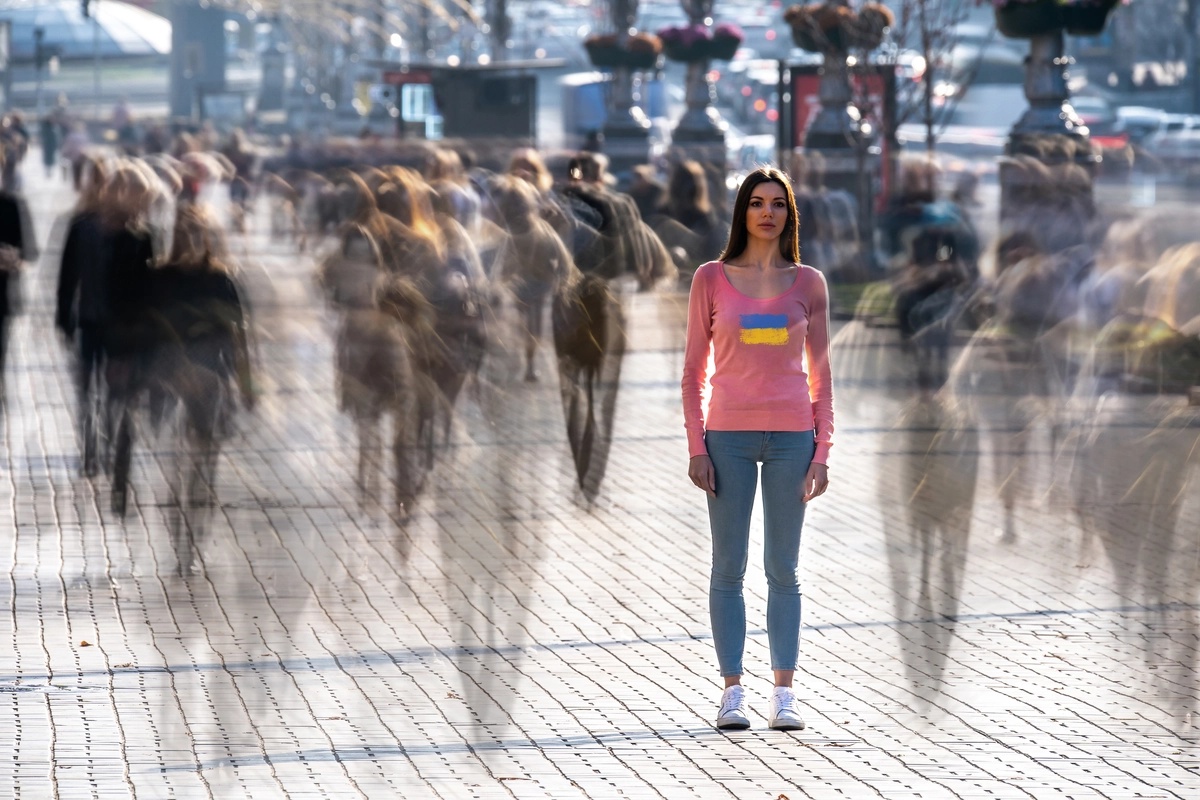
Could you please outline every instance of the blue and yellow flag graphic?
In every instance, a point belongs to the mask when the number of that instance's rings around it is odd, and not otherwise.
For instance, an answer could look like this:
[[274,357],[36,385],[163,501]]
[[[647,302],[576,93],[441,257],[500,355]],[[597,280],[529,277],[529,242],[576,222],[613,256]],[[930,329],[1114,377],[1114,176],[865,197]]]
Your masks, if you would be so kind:
[[754,345],[784,345],[788,343],[787,315],[783,314],[740,314],[741,332],[740,340],[743,344]]

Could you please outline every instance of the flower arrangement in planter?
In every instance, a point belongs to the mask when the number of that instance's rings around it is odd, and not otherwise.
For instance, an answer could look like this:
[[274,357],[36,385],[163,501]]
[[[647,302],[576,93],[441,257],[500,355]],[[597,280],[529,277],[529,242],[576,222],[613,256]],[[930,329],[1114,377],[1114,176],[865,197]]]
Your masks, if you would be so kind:
[[593,65],[603,69],[623,68],[634,69],[652,69],[657,65],[658,59],[663,50],[663,45],[658,36],[639,32],[630,35],[623,44],[616,34],[601,34],[590,36],[584,41],[584,46]]
[[698,23],[665,28],[658,32],[658,36],[662,43],[663,54],[669,59],[677,62],[690,63],[709,60],[731,60],[744,40],[743,31],[735,24],[725,23],[712,27]]
[[887,31],[894,23],[894,16],[890,9],[880,3],[868,2],[856,10],[845,4],[844,0],[826,0],[826,2],[790,6],[785,12],[784,19],[791,27],[794,43],[803,50],[819,53],[845,51],[853,48],[872,49],[879,45]]
[[999,32],[1010,38],[1027,38],[1053,32],[1061,29],[1074,36],[1094,36],[1102,32],[1111,12],[1122,0],[991,0]]

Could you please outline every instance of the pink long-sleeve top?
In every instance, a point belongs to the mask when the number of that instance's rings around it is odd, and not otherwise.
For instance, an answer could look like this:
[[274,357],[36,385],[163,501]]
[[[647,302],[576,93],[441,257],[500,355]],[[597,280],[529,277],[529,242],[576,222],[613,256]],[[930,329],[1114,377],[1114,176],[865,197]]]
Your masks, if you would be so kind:
[[[815,431],[815,462],[827,465],[834,427],[829,341],[828,291],[824,276],[813,267],[801,266],[792,287],[774,298],[752,298],[738,291],[727,278],[723,262],[715,261],[702,265],[695,273],[690,291],[682,386],[684,416],[690,457],[707,453],[704,437],[705,430],[742,431]],[[712,387],[706,418],[702,404],[706,380]],[[709,376],[710,353],[713,370]]]

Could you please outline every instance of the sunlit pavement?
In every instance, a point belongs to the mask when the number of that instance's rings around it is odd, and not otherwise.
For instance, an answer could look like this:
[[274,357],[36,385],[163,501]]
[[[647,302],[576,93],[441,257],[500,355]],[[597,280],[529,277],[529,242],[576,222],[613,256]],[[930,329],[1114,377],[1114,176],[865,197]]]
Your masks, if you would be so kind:
[[[8,612],[0,623],[0,721],[13,753],[0,764],[0,795],[24,798],[612,797],[1195,798],[1200,790],[1197,575],[1200,492],[1183,493],[1172,537],[1083,533],[1044,427],[1035,427],[1008,537],[994,464],[1008,437],[953,426],[898,394],[887,379],[899,362],[890,330],[858,331],[836,356],[870,379],[840,389],[832,490],[809,509],[802,562],[805,626],[797,684],[808,729],[786,734],[765,728],[768,669],[760,540],[749,570],[747,663],[753,727],[744,733],[720,734],[710,724],[720,692],[707,624],[708,536],[703,497],[688,482],[679,395],[681,297],[629,296],[631,348],[622,375],[612,459],[599,501],[589,508],[576,493],[548,345],[539,384],[521,382],[518,359],[492,358],[480,387],[464,393],[452,439],[413,518],[400,526],[384,504],[363,507],[354,484],[355,438],[334,400],[330,317],[312,289],[312,258],[262,233],[234,241],[254,308],[264,401],[228,444],[218,474],[220,507],[198,570],[180,578],[165,526],[173,436],[146,432],[137,447],[130,512],[123,522],[108,512],[107,478],[80,478],[68,355],[50,324],[58,254],[50,250],[26,282],[26,311],[13,323],[0,492]],[[24,170],[41,240],[72,198],[62,182],[44,183],[33,156]],[[1133,405],[1120,426],[1130,442],[1143,441],[1155,425]]]

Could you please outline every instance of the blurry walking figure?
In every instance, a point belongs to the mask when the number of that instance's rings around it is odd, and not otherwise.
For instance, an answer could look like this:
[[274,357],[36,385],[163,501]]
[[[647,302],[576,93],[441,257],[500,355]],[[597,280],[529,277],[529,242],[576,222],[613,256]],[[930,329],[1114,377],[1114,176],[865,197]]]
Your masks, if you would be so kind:
[[103,406],[104,327],[108,314],[108,289],[104,261],[105,232],[102,210],[103,189],[106,178],[102,162],[94,161],[85,170],[85,179],[74,211],[69,220],[60,263],[55,324],[69,343],[75,344],[78,358],[76,377],[80,436],[82,440],[82,474],[93,477],[98,471],[100,448],[100,420]]
[[[1109,562],[1116,596],[1145,610],[1125,633],[1130,641],[1141,641],[1146,663],[1154,666],[1155,691],[1174,699],[1189,713],[1196,714],[1198,701],[1194,688],[1198,663],[1195,642],[1200,624],[1194,610],[1179,599],[1195,597],[1200,587],[1200,564],[1196,557],[1200,533],[1186,510],[1194,503],[1200,471],[1200,407],[1187,401],[1189,388],[1200,385],[1200,243],[1169,247],[1141,277],[1117,276],[1109,290],[1108,318],[1097,333],[1072,395],[1074,446],[1068,448],[1073,504],[1085,537],[1083,555],[1098,541]],[[1137,256],[1151,255],[1140,245]]]
[[893,280],[897,319],[901,340],[915,360],[916,385],[920,391],[935,392],[944,384],[948,372],[950,348],[966,302],[973,288],[974,279],[962,256],[961,232],[955,216],[943,214],[938,204],[925,204],[921,217],[913,220],[905,232],[908,257],[895,272]]
[[51,178],[58,164],[60,147],[67,129],[66,108],[59,103],[39,121],[39,135],[42,153],[42,159],[46,177]]
[[569,182],[561,193],[571,201],[580,202],[598,216],[598,225],[594,226],[599,234],[586,250],[574,252],[576,264],[582,272],[613,280],[629,273],[636,276],[639,290],[648,290],[663,281],[674,278],[677,273],[670,255],[657,236],[642,220],[634,201],[626,195],[609,188],[610,178],[607,173],[608,159],[600,153],[580,152],[568,164]]
[[84,123],[79,120],[71,124],[63,140],[61,147],[62,156],[70,169],[73,188],[78,192],[81,188],[83,181],[85,167],[88,162],[87,153],[91,143]]
[[231,223],[232,229],[240,233],[245,233],[245,219],[252,197],[252,188],[258,163],[258,154],[242,130],[238,128],[233,131],[227,144],[221,153],[229,160],[232,170],[229,186]]
[[632,181],[627,192],[634,201],[643,220],[648,224],[653,225],[653,219],[667,200],[667,186],[656,176],[654,167],[648,164],[634,166],[631,171]]
[[176,408],[181,429],[176,452],[177,465],[172,478],[172,511],[169,526],[181,573],[188,572],[206,533],[216,500],[215,478],[221,443],[231,433],[238,395],[247,409],[255,408],[245,308],[241,292],[226,263],[217,259],[211,245],[220,233],[215,219],[202,206],[182,206],[176,221],[172,252],[167,263],[151,272],[152,286],[148,302],[152,348],[148,363],[152,404]]
[[887,558],[897,620],[905,629],[901,643],[902,660],[916,699],[927,702],[945,689],[945,672],[956,633],[976,492],[979,456],[978,430],[963,408],[948,396],[919,394],[906,404],[894,425],[882,435],[877,495],[880,506],[890,510],[883,516]]
[[[10,192],[6,185],[0,192],[0,403],[4,397],[5,369],[8,341],[9,318],[20,310],[21,274],[24,262],[36,259],[36,244],[28,212],[23,200]],[[0,166],[3,166],[4,155],[0,153]]]
[[320,267],[317,280],[340,317],[335,343],[335,363],[339,408],[353,419],[358,437],[357,483],[362,501],[378,502],[383,466],[383,428],[385,418],[392,418],[395,503],[398,516],[408,515],[423,486],[427,460],[422,434],[421,410],[433,408],[434,383],[418,366],[422,343],[433,339],[433,309],[410,278],[388,274],[373,233],[364,225],[352,224],[343,231],[340,250],[325,260]]
[[[466,382],[478,373],[486,347],[485,319],[481,311],[486,280],[477,253],[461,224],[451,213],[455,206],[454,196],[461,194],[461,186],[447,180],[439,181],[444,193],[437,201],[444,203],[440,212],[435,210],[435,196],[430,186],[414,171],[400,166],[387,169],[375,200],[363,181],[358,189],[368,191],[355,199],[359,209],[353,219],[364,221],[379,249],[383,268],[393,275],[407,277],[433,310],[432,331],[421,331],[416,351],[418,368],[422,376],[431,380],[434,391],[420,394],[421,439],[426,443],[428,465],[432,467],[439,431],[448,439],[458,397]],[[377,201],[378,211],[369,210]]]
[[574,459],[578,484],[585,498],[590,502],[596,499],[606,471],[611,444],[621,367],[627,344],[627,334],[624,315],[619,300],[606,281],[594,275],[583,275],[573,268],[566,272],[555,295],[552,316],[561,392],[569,445]]
[[861,259],[857,201],[846,190],[830,190],[825,185],[825,159],[819,152],[807,152],[794,151],[791,158],[791,177],[795,187],[800,224],[801,254],[806,263],[816,267],[828,276],[855,264]]
[[0,171],[3,178],[4,190],[14,194],[20,193],[23,189],[19,168],[28,150],[30,134],[25,125],[23,116],[20,111],[13,111],[0,119],[0,144],[3,148],[4,161]]
[[502,252],[497,279],[512,292],[523,331],[524,379],[532,383],[539,379],[536,363],[537,348],[542,335],[548,299],[574,269],[569,253],[554,229],[538,215],[539,199],[533,187],[517,177],[502,176],[494,183],[492,199],[498,213],[498,220],[508,232],[510,240]]
[[1005,197],[1001,204],[1001,226],[1003,231],[1027,231],[1033,235],[1044,252],[1055,253],[1070,247],[1088,243],[1092,237],[1096,208],[1091,175],[1081,162],[1091,158],[1090,144],[1086,142],[1079,144],[1065,136],[1026,137],[1021,144],[1022,152],[1014,153],[1002,182]]
[[712,260],[724,246],[726,233],[710,201],[707,176],[702,165],[694,160],[684,160],[676,163],[672,166],[663,203],[656,210],[656,214],[647,220],[658,237],[670,253],[676,267],[682,274],[690,274],[698,264]]
[[106,430],[114,430],[111,507],[120,517],[125,515],[135,430],[135,407],[145,385],[147,359],[151,342],[148,317],[154,247],[147,215],[154,199],[153,173],[131,162],[124,162],[114,170],[101,192],[101,222],[105,237],[101,252],[105,297],[102,330],[107,388],[106,411]]
[[135,156],[140,154],[140,139],[138,135],[133,114],[126,97],[121,97],[114,106],[111,118],[111,123],[118,146],[123,154],[129,156]]

